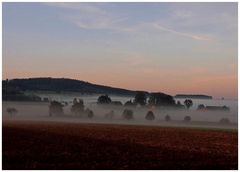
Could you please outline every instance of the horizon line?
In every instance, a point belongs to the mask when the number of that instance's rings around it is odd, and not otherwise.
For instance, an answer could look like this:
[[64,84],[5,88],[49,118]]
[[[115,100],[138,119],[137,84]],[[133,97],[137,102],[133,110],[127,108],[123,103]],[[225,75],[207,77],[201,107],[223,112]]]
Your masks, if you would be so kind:
[[[100,84],[90,82],[83,80],[78,79],[69,77],[70,78],[62,77],[51,77],[45,76],[47,77],[26,77],[12,78],[8,78],[2,79],[2,81],[7,80],[23,79],[42,79],[46,78],[47,80],[47,78],[52,79],[61,79],[74,80],[83,82],[95,85],[108,87],[113,88],[122,89],[130,91],[141,91],[149,93],[158,93],[156,92],[164,93],[161,91],[155,91],[139,90],[134,90],[126,88],[121,88],[117,86],[102,85]],[[179,94],[192,95],[204,95],[211,96],[213,99],[217,97],[215,97],[211,95],[200,93],[178,93],[173,96],[173,97]],[[235,99],[237,98],[233,98],[231,99]]]

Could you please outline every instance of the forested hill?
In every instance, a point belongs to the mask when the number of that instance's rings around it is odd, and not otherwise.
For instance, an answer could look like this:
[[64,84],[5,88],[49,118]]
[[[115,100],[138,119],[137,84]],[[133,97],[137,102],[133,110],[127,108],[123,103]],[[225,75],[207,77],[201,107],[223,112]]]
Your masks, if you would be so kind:
[[99,85],[94,84],[78,80],[61,78],[31,78],[27,79],[18,79],[4,80],[2,81],[3,85],[3,89],[9,88],[9,87],[13,88],[17,88],[18,90],[25,91],[44,91],[65,92],[77,92],[89,94],[93,93],[102,94],[124,95],[127,96],[127,95],[132,96],[136,94],[136,91],[129,90],[120,88],[116,88],[107,86]]

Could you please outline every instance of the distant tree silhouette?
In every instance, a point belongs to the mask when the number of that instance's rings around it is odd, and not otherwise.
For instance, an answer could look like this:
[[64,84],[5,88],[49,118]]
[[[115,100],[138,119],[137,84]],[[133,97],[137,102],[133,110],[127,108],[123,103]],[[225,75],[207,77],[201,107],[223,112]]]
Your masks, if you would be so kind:
[[189,116],[185,116],[184,119],[184,121],[188,122],[191,121],[191,117]]
[[182,105],[180,101],[177,101],[177,105]]
[[149,105],[154,106],[152,105],[157,106],[173,106],[175,105],[175,101],[172,96],[162,93],[152,93],[150,94],[149,103],[148,101]]
[[193,104],[193,103],[191,99],[186,99],[184,102],[184,103],[188,110]]
[[146,120],[154,120],[155,118],[154,113],[152,111],[148,111],[145,117]]
[[94,115],[93,111],[87,108],[85,111],[86,114],[88,118],[93,118],[94,116]]
[[51,101],[49,107],[49,116],[53,116],[54,114],[57,115],[63,115],[64,114],[63,111],[63,106],[60,102],[56,101]]
[[74,104],[78,103],[77,98],[74,98],[73,103]]
[[13,108],[9,107],[11,108],[7,108],[7,112],[10,116],[11,117],[15,116],[18,112],[17,109]]
[[43,100],[45,102],[49,102],[49,99],[46,97],[44,97]]
[[224,111],[230,111],[230,108],[224,105],[222,108]]
[[197,110],[203,110],[205,107],[203,104],[199,104]]
[[108,95],[103,95],[99,96],[98,100],[98,104],[108,104],[112,102],[111,99]]
[[171,117],[168,115],[165,116],[165,121],[171,121]]
[[73,104],[71,108],[71,112],[75,115],[81,115],[84,111],[84,103],[82,99],[80,99],[77,101],[76,97],[73,102]]
[[29,101],[40,102],[42,101],[41,97],[37,96],[33,94],[28,94],[28,95],[24,93],[24,91],[19,90],[19,88],[14,87],[16,86],[9,86],[4,84],[4,82],[1,84],[6,85],[2,87],[2,100],[7,101]]
[[133,119],[133,111],[129,109],[126,109],[124,110],[122,115],[124,119],[130,120]]
[[207,106],[204,108],[208,111],[224,111],[229,112],[230,110],[230,108],[226,106]]
[[145,92],[139,91],[138,91],[135,96],[134,100],[134,104],[138,104],[142,106],[146,105],[146,102],[147,98]]
[[186,108],[185,107],[183,104],[182,105],[180,101],[177,101],[176,107],[182,109]]

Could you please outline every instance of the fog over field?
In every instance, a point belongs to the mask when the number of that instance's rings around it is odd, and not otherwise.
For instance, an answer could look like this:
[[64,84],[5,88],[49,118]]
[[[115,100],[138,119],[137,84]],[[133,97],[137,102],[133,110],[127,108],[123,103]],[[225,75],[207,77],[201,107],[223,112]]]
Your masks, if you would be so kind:
[[[73,103],[74,95],[51,94],[45,95],[40,95],[42,98],[47,97],[51,100],[56,100],[60,102],[67,102],[68,104],[63,107],[64,112],[64,116],[58,116],[54,115],[49,118],[49,102],[15,102],[3,101],[3,119],[18,120],[24,119],[25,120],[43,120],[58,121],[73,122],[102,123],[110,123],[131,124],[148,125],[171,126],[181,126],[212,127],[217,128],[221,127],[226,128],[237,128],[237,100],[220,100],[214,99],[210,100],[200,99],[193,99],[193,106],[188,110],[186,109],[178,110],[171,108],[159,108],[135,107],[137,108],[130,107],[111,105],[101,105],[97,104],[98,95],[88,96],[78,95],[75,97],[84,101],[85,110],[87,108],[93,111],[94,117],[90,119],[89,118],[76,116],[71,113],[71,107]],[[222,106],[226,105],[230,108],[230,112],[218,111],[197,111],[197,106],[200,104],[215,106]],[[122,114],[125,108],[133,110],[133,119],[129,120],[123,119]],[[133,100],[133,97],[126,97],[110,96],[113,101],[120,101],[124,104],[127,100]],[[150,109],[154,113],[155,119],[150,121],[145,119],[146,114]],[[18,112],[15,116],[11,117],[7,111],[8,107],[16,108]],[[225,125],[227,124],[220,125],[219,122],[222,118],[228,118],[232,124]],[[185,116],[191,116],[191,122],[184,122],[183,120]],[[110,119],[105,116],[112,111],[113,111],[114,113],[113,117]],[[166,115],[170,115],[171,121],[167,122],[165,120]],[[174,99],[177,101],[179,100],[183,105],[184,99]]]
[[232,2],[126,2],[2,2],[2,163],[2,170],[234,170],[238,169],[238,38],[238,2]]

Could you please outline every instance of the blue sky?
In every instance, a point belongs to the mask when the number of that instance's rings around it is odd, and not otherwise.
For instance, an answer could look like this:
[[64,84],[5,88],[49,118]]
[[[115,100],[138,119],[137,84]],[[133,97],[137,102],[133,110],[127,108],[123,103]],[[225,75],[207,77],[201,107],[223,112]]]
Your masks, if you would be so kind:
[[3,78],[30,77],[46,76],[75,78],[101,84],[134,89],[141,89],[151,91],[163,91],[171,94],[180,93],[204,93],[216,96],[237,97],[237,3],[122,3],[9,3],[4,2],[3,7]]

